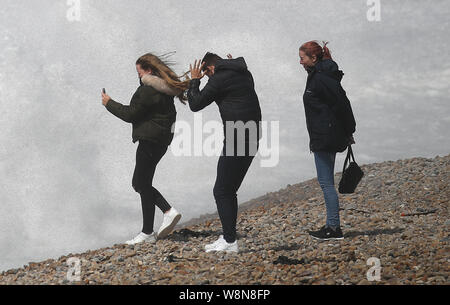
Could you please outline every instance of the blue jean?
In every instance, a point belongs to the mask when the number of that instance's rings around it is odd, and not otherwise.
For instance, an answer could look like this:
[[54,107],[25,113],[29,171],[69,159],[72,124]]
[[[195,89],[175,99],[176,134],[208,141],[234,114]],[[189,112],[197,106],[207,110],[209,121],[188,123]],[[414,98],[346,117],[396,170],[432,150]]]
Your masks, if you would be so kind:
[[327,214],[326,226],[333,227],[340,227],[339,210],[339,200],[337,192],[334,183],[334,170],[336,153],[332,152],[321,152],[314,152],[315,162],[317,173],[318,181],[322,189],[324,196],[326,206]]

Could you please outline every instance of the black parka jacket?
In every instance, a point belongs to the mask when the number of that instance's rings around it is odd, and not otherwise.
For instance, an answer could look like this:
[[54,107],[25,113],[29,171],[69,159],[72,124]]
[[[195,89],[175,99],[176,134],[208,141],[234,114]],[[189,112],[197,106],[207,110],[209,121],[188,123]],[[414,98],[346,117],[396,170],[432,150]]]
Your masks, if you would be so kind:
[[129,105],[123,105],[111,99],[107,104],[106,107],[109,112],[128,123],[132,123],[132,142],[134,143],[139,140],[146,140],[151,141],[157,144],[169,146],[173,139],[172,126],[176,120],[176,111],[174,103],[174,98],[161,92],[150,86],[144,86],[141,81],[141,85],[134,94]]
[[[190,83],[190,88],[188,92],[188,97],[190,109],[195,112],[201,110],[215,101],[218,106],[223,123],[230,121],[234,122],[241,121],[245,122],[254,121],[257,123],[258,131],[258,140],[261,136],[260,131],[261,111],[258,97],[254,88],[255,84],[252,75],[248,70],[244,58],[240,57],[235,59],[223,59],[216,62],[214,75],[210,77],[208,82],[202,90],[199,89],[200,83],[200,79],[193,79]],[[223,132],[226,133],[225,127]]]
[[338,69],[338,65],[331,59],[326,59],[318,62],[315,66],[308,69],[308,75],[306,87],[303,97],[307,127],[310,138],[310,150],[313,152],[321,151],[336,152],[343,152],[348,147],[350,138],[355,131],[356,125],[351,106],[345,91],[340,84],[344,73]]

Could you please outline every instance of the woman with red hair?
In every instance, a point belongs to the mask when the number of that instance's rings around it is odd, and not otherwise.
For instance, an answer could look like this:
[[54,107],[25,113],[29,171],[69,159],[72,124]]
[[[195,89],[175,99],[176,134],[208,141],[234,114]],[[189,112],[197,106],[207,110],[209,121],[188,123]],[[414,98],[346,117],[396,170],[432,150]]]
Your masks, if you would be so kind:
[[308,232],[313,238],[323,240],[330,240],[343,239],[339,216],[339,201],[334,182],[334,170],[336,153],[345,151],[349,145],[354,144],[353,135],[356,125],[351,106],[344,90],[341,85],[341,81],[344,74],[333,60],[325,42],[322,48],[317,41],[311,41],[302,45],[299,50],[300,63],[308,73],[306,87],[303,97],[307,127],[310,139],[310,149],[314,154],[318,180],[323,192],[326,205],[327,214],[326,225],[317,231]]

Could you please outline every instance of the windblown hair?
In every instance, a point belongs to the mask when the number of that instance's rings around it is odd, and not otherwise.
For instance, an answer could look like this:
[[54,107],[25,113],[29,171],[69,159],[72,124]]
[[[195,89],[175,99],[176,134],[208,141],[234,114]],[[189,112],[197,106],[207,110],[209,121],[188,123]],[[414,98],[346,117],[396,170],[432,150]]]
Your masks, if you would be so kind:
[[189,80],[187,79],[183,81],[180,79],[188,74],[181,75],[183,76],[179,76],[169,67],[169,63],[161,59],[157,56],[151,53],[147,53],[139,58],[136,62],[136,65],[140,65],[142,69],[147,70],[152,69],[152,74],[161,78],[167,82],[170,87],[180,90],[181,93],[177,96],[180,101],[184,104],[186,104],[187,96],[186,98],[185,92],[189,87]]
[[316,41],[311,41],[304,43],[300,48],[301,51],[305,52],[306,55],[311,58],[314,54],[316,56],[318,60],[327,59],[332,59],[330,50],[329,50],[327,46],[328,42],[323,41],[323,47],[319,45],[320,44]]

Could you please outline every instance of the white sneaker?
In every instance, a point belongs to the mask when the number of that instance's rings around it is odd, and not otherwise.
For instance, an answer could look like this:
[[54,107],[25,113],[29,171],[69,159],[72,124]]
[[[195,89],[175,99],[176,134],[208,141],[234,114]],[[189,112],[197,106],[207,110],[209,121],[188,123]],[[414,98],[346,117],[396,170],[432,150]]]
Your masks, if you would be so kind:
[[144,242],[153,243],[157,242],[156,241],[156,233],[154,232],[150,234],[146,234],[142,232],[140,232],[137,236],[132,239],[125,242],[128,245],[132,245]]
[[237,240],[233,243],[229,243],[224,239],[222,235],[221,235],[217,241],[211,244],[207,245],[205,245],[205,250],[207,253],[215,251],[219,252],[223,251],[229,253],[227,252],[231,252],[238,253],[239,252]]
[[225,241],[223,237],[223,235],[220,235],[218,239],[214,242],[210,244],[205,245],[205,250],[213,249],[214,248],[220,243],[223,241]]
[[166,213],[164,213],[164,216],[162,224],[159,230],[158,231],[158,238],[160,239],[165,237],[169,234],[171,233],[175,226],[181,218],[181,214],[174,208],[172,208]]

